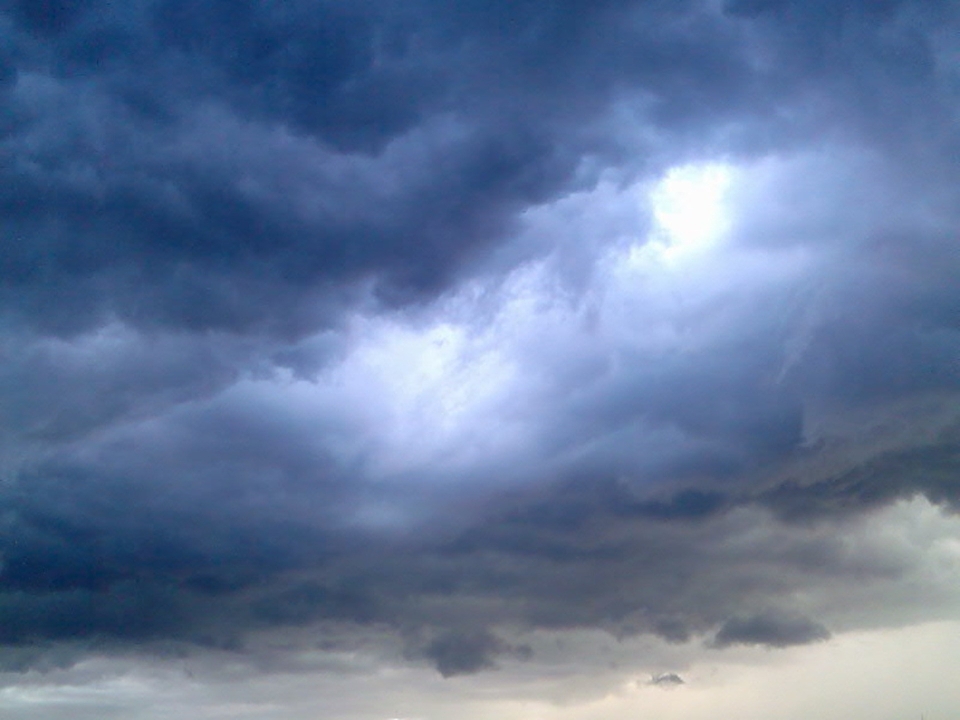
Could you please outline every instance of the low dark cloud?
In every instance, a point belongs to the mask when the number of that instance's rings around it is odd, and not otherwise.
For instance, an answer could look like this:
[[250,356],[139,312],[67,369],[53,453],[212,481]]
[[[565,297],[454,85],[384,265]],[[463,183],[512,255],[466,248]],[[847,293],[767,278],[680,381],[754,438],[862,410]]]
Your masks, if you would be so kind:
[[772,509],[782,518],[793,521],[816,520],[858,512],[922,494],[934,502],[956,510],[960,492],[960,481],[957,474],[960,455],[953,439],[945,437],[942,443],[933,446],[886,452],[855,468],[829,479],[807,484],[789,481],[764,492],[758,497],[759,502]]
[[770,614],[761,614],[752,616],[731,618],[723,624],[713,640],[713,647],[722,648],[737,644],[748,645],[762,645],[779,648],[827,640],[831,635],[823,625],[802,617],[786,617]]
[[[424,650],[426,657],[433,661],[443,677],[474,673],[486,669],[496,668],[495,657],[508,652],[512,648],[487,630],[472,633],[458,632],[444,634],[431,641]],[[520,649],[521,656],[530,652]]]

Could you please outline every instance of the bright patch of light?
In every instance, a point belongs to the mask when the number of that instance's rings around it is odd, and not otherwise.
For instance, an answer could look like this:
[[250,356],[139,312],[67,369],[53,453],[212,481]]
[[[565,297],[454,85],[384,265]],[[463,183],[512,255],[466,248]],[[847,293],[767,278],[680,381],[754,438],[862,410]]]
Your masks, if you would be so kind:
[[[337,392],[337,387],[354,397],[353,405],[368,416],[366,437],[371,444],[365,462],[368,473],[374,478],[408,477],[427,467],[443,467],[456,474],[455,468],[470,466],[500,454],[511,439],[487,419],[497,408],[513,379],[514,366],[500,351],[491,335],[456,323],[440,322],[420,328],[381,320],[359,320],[357,330],[361,343],[343,365],[320,380],[319,392]],[[366,520],[388,521],[389,507],[369,506]]]
[[730,166],[721,164],[679,166],[670,170],[651,192],[650,199],[654,222],[654,234],[653,241],[662,245],[666,254],[675,256],[703,248],[722,236],[729,226],[729,214],[725,201],[735,172]]

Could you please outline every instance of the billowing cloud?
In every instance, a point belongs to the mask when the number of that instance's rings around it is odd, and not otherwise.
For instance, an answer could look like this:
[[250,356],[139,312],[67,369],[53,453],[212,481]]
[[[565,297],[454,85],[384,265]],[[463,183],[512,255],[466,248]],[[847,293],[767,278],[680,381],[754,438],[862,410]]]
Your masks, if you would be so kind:
[[0,3],[0,653],[5,668],[61,667],[96,654],[242,656],[279,668],[299,653],[368,653],[372,663],[431,664],[444,677],[549,666],[552,638],[599,632],[624,641],[650,636],[706,655],[807,644],[856,630],[955,618],[960,406],[960,257],[957,253],[957,9],[943,1],[845,2],[377,2],[10,2]]

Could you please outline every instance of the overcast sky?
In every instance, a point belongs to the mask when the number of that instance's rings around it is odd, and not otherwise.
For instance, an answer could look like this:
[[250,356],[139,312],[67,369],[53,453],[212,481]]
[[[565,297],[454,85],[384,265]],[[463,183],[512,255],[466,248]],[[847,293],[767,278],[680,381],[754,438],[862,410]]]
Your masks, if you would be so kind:
[[12,720],[219,718],[366,720],[620,720],[770,720],[947,720],[960,705],[960,524],[960,4],[940,0],[0,0],[0,714]]

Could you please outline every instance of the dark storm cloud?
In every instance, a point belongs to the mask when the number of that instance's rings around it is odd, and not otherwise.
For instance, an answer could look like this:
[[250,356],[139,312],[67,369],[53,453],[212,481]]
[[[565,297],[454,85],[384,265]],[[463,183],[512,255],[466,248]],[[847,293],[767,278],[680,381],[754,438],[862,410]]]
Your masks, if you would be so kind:
[[508,648],[505,644],[490,632],[476,632],[471,634],[460,633],[443,635],[429,643],[425,650],[426,657],[434,661],[439,672],[445,677],[472,673],[495,667],[494,657]]
[[[402,637],[408,658],[432,662],[443,676],[475,672],[530,654],[510,633],[591,627],[617,634],[654,633],[674,643],[709,636],[717,648],[746,643],[779,647],[825,639],[835,624],[796,603],[803,593],[830,595],[851,576],[864,592],[909,575],[908,564],[844,541],[871,512],[919,494],[954,511],[960,504],[956,426],[917,414],[914,431],[863,451],[811,430],[812,415],[876,408],[875,436],[894,424],[902,400],[960,391],[960,259],[955,251],[956,110],[955,7],[948,2],[730,2],[723,9],[696,2],[429,3],[28,0],[0,3],[0,422],[0,642],[17,650],[10,662],[42,664],[32,647],[145,648],[171,642],[239,650],[255,632],[328,623],[383,628]],[[494,275],[554,246],[524,237],[524,210],[549,208],[575,189],[590,194],[604,169],[620,171],[624,183],[674,161],[823,152],[829,142],[842,150],[822,166],[801,167],[760,199],[734,231],[730,253],[767,253],[760,266],[717,261],[734,291],[664,303],[672,346],[652,350],[635,339],[653,295],[625,300],[624,316],[566,314],[552,327],[546,314],[510,358],[519,378],[506,408],[468,426],[461,439],[480,448],[464,470],[442,444],[430,461],[391,471],[383,427],[404,422],[366,379],[320,372],[364,345],[348,329],[351,317],[422,305],[481,269]],[[798,247],[813,258],[811,276],[779,281],[783,253]],[[499,422],[531,441],[502,455],[489,437]],[[590,277],[597,250],[589,228],[573,241]],[[410,456],[435,433],[429,425],[396,440]]]
[[[546,49],[552,56],[577,35],[569,9],[544,19],[534,6],[514,10],[445,12],[415,5],[401,13],[370,3],[351,8],[335,3],[270,4],[172,1],[117,7],[100,3],[54,4],[13,3],[8,11],[19,78],[8,101],[12,121],[4,137],[5,306],[54,331],[89,325],[112,313],[128,321],[239,329],[293,315],[316,284],[352,282],[371,274],[382,276],[396,300],[438,290],[476,247],[496,239],[511,214],[566,187],[584,146],[570,130],[573,123],[589,121],[603,97],[577,98],[588,90],[540,83],[535,74],[554,75],[532,59]],[[450,124],[452,139],[431,138],[430,123]],[[528,59],[514,83],[505,81],[518,54]],[[523,47],[527,33],[540,36],[532,48]]]
[[[798,591],[829,588],[834,579],[850,573],[864,589],[901,577],[909,568],[880,563],[868,546],[860,553],[804,523],[779,526],[751,502],[687,490],[655,501],[639,497],[630,486],[587,479],[559,488],[542,488],[533,499],[501,499],[502,512],[462,512],[459,532],[396,537],[343,525],[359,497],[376,491],[356,478],[323,480],[317,459],[296,459],[303,451],[259,428],[224,430],[222,419],[164,444],[157,454],[122,446],[101,448],[91,468],[41,466],[4,494],[4,566],[0,579],[7,643],[17,648],[66,640],[104,649],[177,643],[234,650],[245,648],[248,633],[292,626],[305,627],[304,639],[323,636],[313,625],[328,622],[392,629],[407,638],[408,658],[429,660],[445,677],[495,667],[501,658],[528,658],[530,652],[506,640],[511,630],[601,628],[615,634],[653,633],[677,643],[718,628],[717,646],[743,642],[777,646],[819,638],[816,619],[800,626],[790,597]],[[777,608],[743,616],[744,607]]]
[[3,389],[4,404],[0,412],[0,427],[27,440],[50,442],[70,440],[125,417],[144,417],[184,401],[205,397],[238,377],[237,366],[249,359],[251,353],[235,342],[212,345],[190,336],[141,338],[117,328],[110,328],[80,343],[72,344],[54,340],[36,340],[23,336],[11,338],[3,344],[8,358],[0,370],[0,385]]
[[[335,301],[316,287],[379,276],[384,297],[398,302],[442,289],[482,249],[501,239],[515,212],[570,189],[581,156],[604,151],[594,126],[614,98],[639,98],[653,108],[642,118],[677,136],[726,124],[749,123],[795,98],[778,96],[774,88],[804,89],[817,82],[863,85],[851,72],[866,72],[887,98],[907,88],[927,107],[936,71],[922,28],[905,28],[895,5],[880,13],[858,4],[735,6],[726,20],[693,4],[563,3],[546,8],[540,3],[447,6],[319,3],[185,2],[152,3],[10,3],[11,32],[10,93],[4,149],[5,306],[55,332],[91,325],[112,314],[134,323],[242,329],[254,324],[295,332],[330,319],[310,305]],[[750,22],[769,32],[772,77],[751,67]],[[900,77],[905,52],[926,58],[909,77]],[[902,97],[868,116],[898,119]],[[431,139],[446,124],[451,138]],[[842,113],[864,110],[860,103],[838,109]],[[832,36],[842,31],[854,33],[854,41]]]
[[747,617],[735,617],[725,622],[713,640],[714,647],[721,648],[736,644],[757,645],[765,645],[771,647],[783,647],[825,640],[830,637],[829,631],[820,624],[801,617],[785,617],[769,614],[764,614]]
[[650,96],[670,129],[751,111],[744,103],[753,84],[735,28],[692,4],[569,3],[476,5],[296,3],[170,2],[152,3],[8,3],[6,21],[12,35],[3,143],[4,303],[8,311],[50,332],[70,332],[114,315],[134,324],[241,330],[257,325],[294,333],[330,319],[314,307],[336,301],[336,288],[372,275],[380,279],[383,298],[397,303],[441,290],[478,252],[501,239],[518,211],[569,190],[582,157],[613,150],[595,128],[616,93]]
[[940,443],[927,446],[883,453],[851,470],[825,480],[805,484],[795,481],[786,482],[759,494],[758,501],[776,512],[785,519],[797,521],[834,517],[890,503],[895,500],[922,494],[931,500],[956,510],[960,501],[960,450],[954,432],[945,434]]

